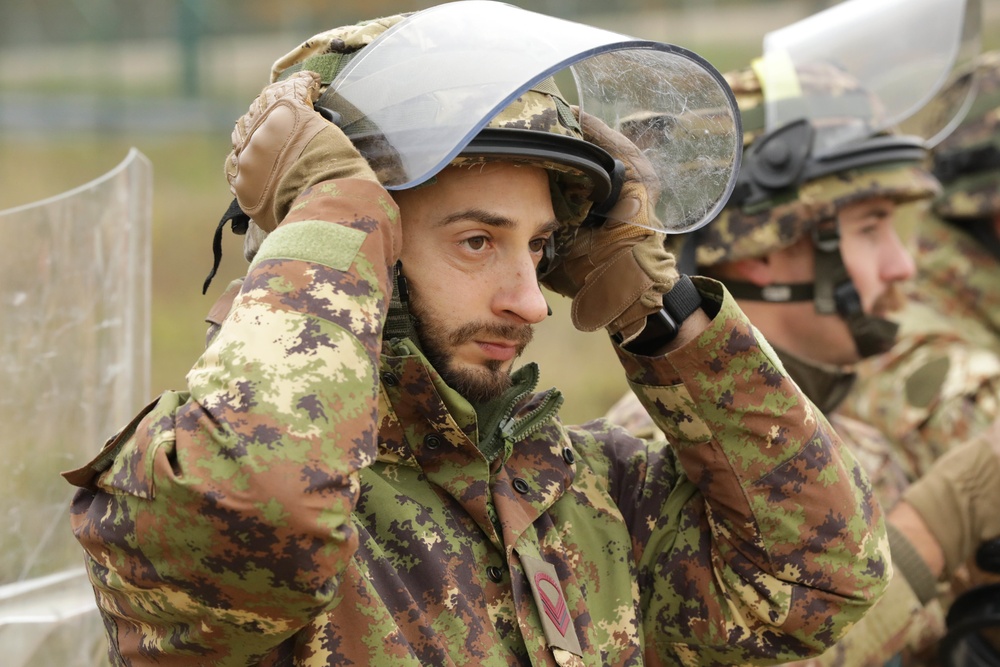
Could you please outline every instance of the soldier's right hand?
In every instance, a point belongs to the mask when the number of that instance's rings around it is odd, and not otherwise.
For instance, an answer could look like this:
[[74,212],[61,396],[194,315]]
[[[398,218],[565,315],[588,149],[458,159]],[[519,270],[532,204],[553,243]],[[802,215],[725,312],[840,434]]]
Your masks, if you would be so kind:
[[271,232],[287,213],[292,201],[305,189],[317,183],[337,178],[357,178],[377,181],[375,173],[342,131],[314,110],[313,104],[319,96],[320,78],[318,74],[304,70],[265,87],[246,113],[236,122],[232,135],[232,150],[226,160],[225,171],[231,190],[243,211],[264,231]]

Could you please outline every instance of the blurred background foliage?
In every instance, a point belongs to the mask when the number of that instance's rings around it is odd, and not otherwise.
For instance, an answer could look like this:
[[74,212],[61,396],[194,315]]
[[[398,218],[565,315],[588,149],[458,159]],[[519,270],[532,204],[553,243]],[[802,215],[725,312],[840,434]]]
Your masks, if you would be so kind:
[[[3,0],[0,24],[0,209],[33,202],[68,190],[103,174],[121,161],[133,145],[149,156],[154,167],[152,346],[152,394],[183,386],[184,376],[204,345],[204,315],[229,280],[245,273],[241,238],[226,233],[223,264],[206,297],[201,294],[201,284],[212,263],[211,234],[231,198],[222,170],[232,124],[266,82],[272,61],[317,32],[366,18],[421,9],[438,3],[397,0],[338,1],[288,0]],[[670,42],[695,50],[722,71],[745,65],[759,53],[763,34],[835,3],[827,0],[543,0],[513,3],[534,11],[576,20],[639,37]],[[571,327],[564,298],[550,296],[555,315],[542,325],[527,357],[541,362],[543,386],[558,385],[568,397],[563,418],[576,422],[602,414],[626,389],[612,351],[602,334],[580,334]],[[984,49],[1000,47],[995,2],[987,0]],[[16,252],[16,239],[8,239],[6,252]]]

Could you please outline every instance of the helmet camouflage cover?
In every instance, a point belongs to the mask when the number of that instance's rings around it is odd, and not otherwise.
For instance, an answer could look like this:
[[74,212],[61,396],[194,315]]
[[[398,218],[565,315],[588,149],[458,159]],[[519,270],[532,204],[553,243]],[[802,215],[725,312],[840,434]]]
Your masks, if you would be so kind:
[[[271,71],[271,82],[276,81],[302,69],[316,71],[321,75],[323,92],[358,51],[369,45],[384,32],[410,15],[400,14],[328,30],[309,39],[275,62]],[[540,82],[513,101],[487,124],[486,128],[528,130],[553,134],[584,141],[578,120],[551,77]],[[549,174],[554,209],[558,220],[574,226],[584,219],[592,203],[589,198],[594,186],[592,179],[574,166],[536,156],[492,158],[478,155],[472,150],[463,152],[451,161],[453,165],[475,164],[494,159],[528,163],[545,168]],[[387,168],[375,157],[380,151],[358,146],[381,178],[380,169]],[[345,125],[352,122],[365,123],[364,119],[354,119],[350,111],[334,108],[337,113],[344,112]],[[317,106],[332,106],[322,94]]]
[[[814,229],[820,221],[834,217],[843,206],[872,197],[887,197],[901,204],[931,197],[939,191],[939,185],[927,171],[913,163],[887,162],[831,173],[781,191],[767,201],[744,205],[731,202],[711,224],[698,231],[696,259],[698,265],[704,266],[751,257],[757,257],[791,245]],[[724,75],[735,93],[743,121],[745,152],[764,135],[765,128],[764,94],[756,73],[751,67]],[[802,88],[817,87],[832,95],[856,91],[857,83],[835,68],[812,66],[799,72]]]
[[[977,94],[968,113],[960,126],[934,149],[935,172],[944,186],[944,193],[934,202],[934,210],[944,218],[981,218],[993,216],[1000,211],[1000,52],[983,53],[976,61],[974,74],[976,78]],[[955,85],[961,86],[960,79]]]
[[[366,21],[325,31],[305,41],[274,62],[269,79],[273,83],[303,69],[318,72],[321,78],[321,96],[316,105],[323,106],[327,99],[323,96],[329,85],[357,52],[369,45],[384,32],[410,15],[400,14]],[[583,140],[581,128],[569,105],[563,98],[551,77],[543,81],[516,99],[488,123],[487,127],[497,129],[518,129],[540,131]],[[558,219],[573,226],[584,219],[592,203],[589,198],[593,185],[586,175],[570,166],[549,160],[541,160],[537,158],[523,160],[546,169],[549,175],[554,210]],[[266,234],[251,222],[244,241],[244,254],[248,261],[254,256]],[[451,162],[455,165],[480,163],[488,159],[480,156],[461,154]],[[364,152],[378,175],[383,166],[370,156],[377,151]]]

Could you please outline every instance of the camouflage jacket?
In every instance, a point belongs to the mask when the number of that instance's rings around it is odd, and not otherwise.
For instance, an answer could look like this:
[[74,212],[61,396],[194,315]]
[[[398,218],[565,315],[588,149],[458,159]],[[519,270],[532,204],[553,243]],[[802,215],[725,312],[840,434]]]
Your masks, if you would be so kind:
[[[944,617],[940,606],[936,602],[924,607],[899,570],[895,570],[886,592],[869,612],[835,645],[820,655],[804,660],[788,663],[797,667],[881,667],[897,656],[905,656],[907,665],[919,664],[912,658],[928,650],[944,633]],[[873,427],[834,412],[828,418],[842,441],[856,458],[867,475],[882,507],[891,509],[909,483],[889,442]],[[792,377],[815,403],[833,407],[850,381],[850,374],[834,373],[832,369],[818,367],[779,351],[779,356]],[[606,416],[611,421],[626,428],[636,437],[664,437],[662,433],[634,394],[623,396]]]
[[227,319],[188,376],[187,392],[167,392],[108,444],[91,464],[65,476],[79,487],[70,508],[73,530],[83,547],[116,664],[295,665],[544,665],[735,664],[776,661],[825,649],[872,605],[891,576],[882,516],[865,478],[826,423],[790,380],[732,300],[716,283],[699,283],[719,311],[701,336],[663,358],[641,359],[619,352],[632,385],[673,443],[640,440],[602,420],[571,428],[558,421],[556,392],[529,393],[514,402],[512,418],[500,423],[505,447],[492,465],[481,455],[474,410],[447,386],[405,339],[382,345],[380,328],[388,303],[389,252],[378,239],[378,225],[397,215],[384,191],[369,183],[343,181],[318,185],[302,195],[285,221],[262,246]]
[[841,411],[879,428],[900,452],[909,477],[914,480],[924,474],[933,462],[955,443],[964,442],[1000,416],[1000,263],[973,239],[953,227],[929,216],[922,224],[918,248],[918,278],[908,290],[908,304],[900,316],[901,325],[899,341],[888,353],[867,360],[858,366],[859,380]]

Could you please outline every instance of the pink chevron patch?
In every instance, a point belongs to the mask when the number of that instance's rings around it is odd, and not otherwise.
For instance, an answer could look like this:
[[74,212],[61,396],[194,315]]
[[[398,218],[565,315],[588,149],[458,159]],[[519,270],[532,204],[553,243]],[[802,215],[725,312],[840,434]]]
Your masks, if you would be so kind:
[[564,637],[570,622],[570,616],[559,584],[547,574],[540,572],[535,574],[534,579],[535,586],[543,605],[545,613]]

